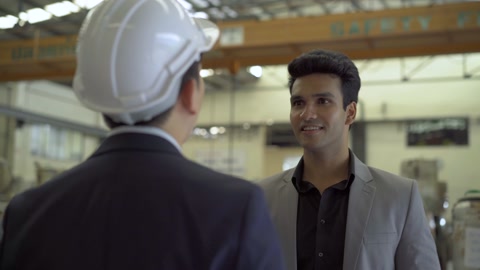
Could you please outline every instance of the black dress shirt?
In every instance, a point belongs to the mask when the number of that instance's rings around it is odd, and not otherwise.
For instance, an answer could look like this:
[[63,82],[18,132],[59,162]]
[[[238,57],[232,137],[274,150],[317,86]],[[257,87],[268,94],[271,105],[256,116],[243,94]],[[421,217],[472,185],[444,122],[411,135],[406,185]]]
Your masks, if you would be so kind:
[[331,270],[342,269],[343,265],[345,235],[347,218],[349,195],[350,187],[355,178],[354,173],[353,154],[350,152],[349,163],[349,178],[342,181],[324,190],[323,194],[312,184],[307,179],[303,179],[303,175],[304,163],[302,158],[296,168],[292,180],[299,194],[298,204],[297,225],[297,264],[298,270],[313,270],[326,269]]

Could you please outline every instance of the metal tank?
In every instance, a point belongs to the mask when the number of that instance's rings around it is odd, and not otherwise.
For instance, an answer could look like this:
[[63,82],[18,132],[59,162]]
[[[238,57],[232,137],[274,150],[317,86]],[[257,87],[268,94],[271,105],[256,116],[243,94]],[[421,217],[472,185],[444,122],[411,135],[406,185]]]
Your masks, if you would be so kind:
[[452,214],[453,229],[452,238],[452,252],[453,270],[480,270],[480,190],[472,190],[467,192],[466,192],[464,197],[460,198],[454,206]]

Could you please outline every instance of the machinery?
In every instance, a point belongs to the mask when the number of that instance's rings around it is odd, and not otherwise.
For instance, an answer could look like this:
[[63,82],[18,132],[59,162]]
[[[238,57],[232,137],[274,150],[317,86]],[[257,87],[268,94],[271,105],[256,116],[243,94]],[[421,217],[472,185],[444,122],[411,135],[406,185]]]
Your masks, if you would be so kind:
[[464,197],[460,198],[453,207],[452,217],[453,221],[453,228],[452,243],[453,249],[452,253],[453,269],[456,270],[480,270],[480,190],[472,190],[465,193]]
[[440,263],[442,269],[446,269],[451,256],[449,234],[448,228],[450,227],[445,218],[445,211],[449,206],[447,198],[447,183],[438,180],[439,161],[434,159],[413,159],[402,162],[401,167],[401,175],[408,178],[417,180],[417,182],[424,206],[426,215],[428,219],[431,231],[435,241]]

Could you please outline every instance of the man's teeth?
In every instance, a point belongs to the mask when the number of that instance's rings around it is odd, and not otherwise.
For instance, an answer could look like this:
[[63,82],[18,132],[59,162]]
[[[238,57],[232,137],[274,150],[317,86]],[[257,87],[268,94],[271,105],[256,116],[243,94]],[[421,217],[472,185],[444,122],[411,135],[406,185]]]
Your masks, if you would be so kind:
[[303,130],[318,130],[321,128],[319,127],[315,127],[311,126],[313,127],[304,127]]

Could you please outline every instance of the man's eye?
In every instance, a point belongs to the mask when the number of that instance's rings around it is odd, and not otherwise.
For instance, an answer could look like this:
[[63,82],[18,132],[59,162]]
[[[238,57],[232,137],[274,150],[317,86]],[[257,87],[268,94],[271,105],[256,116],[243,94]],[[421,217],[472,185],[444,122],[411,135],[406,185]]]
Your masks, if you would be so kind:
[[321,98],[317,101],[321,104],[327,104],[331,102],[327,99]]
[[293,101],[292,104],[292,106],[300,106],[302,103],[302,101],[300,101],[296,100],[298,101]]

